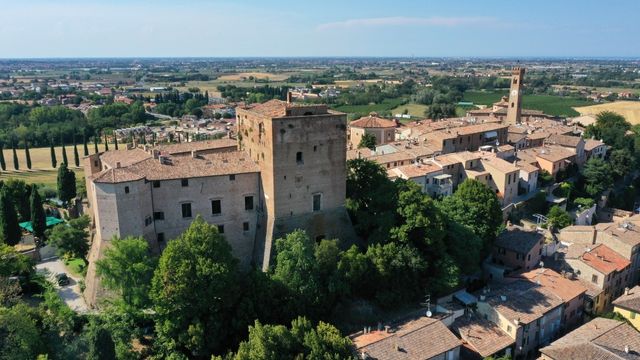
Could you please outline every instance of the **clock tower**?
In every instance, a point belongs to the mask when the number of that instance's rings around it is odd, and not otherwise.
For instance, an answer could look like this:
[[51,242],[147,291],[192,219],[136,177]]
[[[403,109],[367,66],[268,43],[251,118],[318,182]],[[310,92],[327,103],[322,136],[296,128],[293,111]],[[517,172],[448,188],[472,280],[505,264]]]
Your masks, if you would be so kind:
[[506,122],[510,125],[519,124],[521,121],[521,106],[522,84],[523,76],[524,78],[525,69],[520,67],[514,67],[512,70],[511,84],[511,88],[510,92],[509,99]]

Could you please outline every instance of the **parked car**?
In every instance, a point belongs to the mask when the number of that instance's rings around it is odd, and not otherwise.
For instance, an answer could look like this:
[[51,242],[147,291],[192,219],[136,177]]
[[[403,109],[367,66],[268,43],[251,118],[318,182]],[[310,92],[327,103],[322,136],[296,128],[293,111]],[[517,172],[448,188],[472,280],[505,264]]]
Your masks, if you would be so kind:
[[65,286],[69,284],[71,282],[66,274],[67,273],[57,273],[55,277],[56,281],[59,286]]

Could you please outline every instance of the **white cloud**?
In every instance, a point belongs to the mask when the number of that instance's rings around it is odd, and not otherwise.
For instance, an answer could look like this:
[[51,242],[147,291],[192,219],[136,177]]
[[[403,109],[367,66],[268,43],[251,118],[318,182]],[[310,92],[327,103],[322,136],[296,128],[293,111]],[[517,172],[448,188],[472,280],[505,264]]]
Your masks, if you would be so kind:
[[369,18],[355,19],[351,19],[342,21],[320,24],[316,29],[321,31],[328,30],[343,29],[347,29],[359,27],[377,27],[400,26],[438,26],[451,27],[478,24],[491,24],[496,23],[496,19],[489,17],[407,17],[398,16],[394,17]]

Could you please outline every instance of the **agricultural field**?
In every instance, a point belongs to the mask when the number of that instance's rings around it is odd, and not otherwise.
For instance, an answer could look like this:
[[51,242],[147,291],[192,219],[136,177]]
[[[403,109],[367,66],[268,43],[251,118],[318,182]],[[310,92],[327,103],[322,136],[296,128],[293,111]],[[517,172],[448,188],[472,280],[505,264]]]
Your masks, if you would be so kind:
[[[566,117],[578,116],[580,113],[573,108],[578,107],[592,105],[593,102],[586,100],[570,97],[565,97],[549,95],[523,95],[523,108],[536,110],[540,110],[547,114],[559,116],[568,116]],[[477,105],[490,105],[495,102],[499,101],[502,96],[507,96],[508,92],[495,92],[473,91],[466,91],[462,100],[472,102]]]
[[[26,164],[25,151],[22,149],[17,149],[18,161],[20,170],[14,170],[13,157],[11,148],[3,150],[6,166],[6,171],[0,172],[0,180],[4,180],[12,178],[23,180],[28,183],[42,184],[51,187],[55,188],[57,181],[57,169],[51,168],[50,148],[34,148],[30,149],[30,154],[32,162],[32,169],[28,170]],[[73,146],[67,146],[66,149],[68,160],[70,164],[70,168],[76,173],[76,180],[82,180],[84,176],[83,168],[81,162],[81,167],[75,167],[73,153]],[[56,157],[58,165],[62,163],[62,151],[61,147],[55,147]],[[79,155],[82,157],[83,153],[82,145],[78,146]],[[93,154],[93,144],[89,144],[89,151]],[[99,144],[99,151],[105,150],[103,144]],[[110,148],[114,148],[112,144]]]
[[423,118],[426,110],[429,109],[427,105],[412,103],[401,105],[391,110],[391,114],[403,114],[406,109],[409,115],[413,117]]
[[378,104],[358,105],[343,105],[334,107],[335,110],[347,113],[368,114],[371,112],[376,112],[380,113],[390,111],[393,109],[398,107],[404,100],[401,98],[397,98],[393,99],[385,99],[382,103]]
[[614,102],[581,107],[575,107],[574,109],[582,115],[592,114],[594,115],[604,111],[613,111],[625,117],[627,121],[633,124],[640,124],[640,102],[636,101],[616,101]]

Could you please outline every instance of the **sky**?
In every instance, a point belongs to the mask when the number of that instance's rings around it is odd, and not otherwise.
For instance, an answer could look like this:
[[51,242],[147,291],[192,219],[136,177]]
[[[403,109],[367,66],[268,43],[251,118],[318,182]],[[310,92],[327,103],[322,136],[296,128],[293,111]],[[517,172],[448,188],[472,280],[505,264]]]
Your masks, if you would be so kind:
[[429,57],[625,57],[640,58],[640,0],[476,0],[395,0],[391,1],[329,0],[81,0],[0,0],[0,58],[101,57],[330,57],[334,56]]

